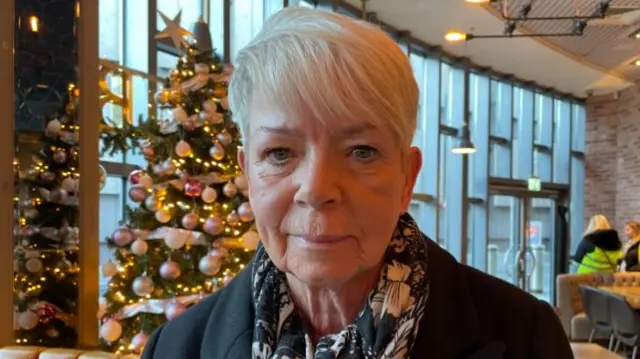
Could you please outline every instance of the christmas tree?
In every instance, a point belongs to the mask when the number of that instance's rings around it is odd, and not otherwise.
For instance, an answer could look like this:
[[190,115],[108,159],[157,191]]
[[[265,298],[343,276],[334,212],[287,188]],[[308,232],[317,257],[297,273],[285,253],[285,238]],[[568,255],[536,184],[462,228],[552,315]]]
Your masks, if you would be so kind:
[[127,135],[148,161],[147,169],[135,171],[129,175],[129,198],[139,205],[128,211],[124,224],[107,241],[114,249],[114,260],[102,266],[103,275],[110,277],[109,287],[103,298],[99,315],[101,322],[100,335],[106,349],[120,353],[140,353],[151,332],[165,322],[181,314],[188,307],[225,285],[250,261],[258,237],[253,227],[253,214],[246,196],[247,184],[237,163],[237,153],[240,143],[238,130],[231,117],[226,100],[229,69],[221,65],[219,57],[212,50],[186,43],[184,53],[155,98],[164,114],[109,136],[109,143],[126,143],[113,137]]
[[77,334],[74,322],[79,293],[77,285],[78,267],[78,202],[77,193],[79,181],[78,164],[78,120],[76,114],[77,89],[70,85],[68,99],[62,111],[55,117],[46,121],[42,149],[33,155],[29,170],[19,171],[18,160],[14,161],[16,177],[15,217],[17,221],[14,239],[14,301],[15,305],[14,326],[17,344],[62,347],[72,347],[76,345]]

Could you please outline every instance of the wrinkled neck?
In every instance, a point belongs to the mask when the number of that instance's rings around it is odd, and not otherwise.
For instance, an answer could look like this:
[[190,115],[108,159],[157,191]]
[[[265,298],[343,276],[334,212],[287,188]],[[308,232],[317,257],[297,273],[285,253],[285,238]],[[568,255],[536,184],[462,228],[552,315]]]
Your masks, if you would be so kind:
[[348,325],[353,323],[359,313],[367,303],[369,295],[376,286],[380,278],[382,263],[374,267],[362,272],[345,282],[331,287],[314,287],[302,282],[291,274],[287,273],[287,279],[291,295],[298,313],[301,317],[307,328],[308,333],[315,344],[321,337],[339,332]]

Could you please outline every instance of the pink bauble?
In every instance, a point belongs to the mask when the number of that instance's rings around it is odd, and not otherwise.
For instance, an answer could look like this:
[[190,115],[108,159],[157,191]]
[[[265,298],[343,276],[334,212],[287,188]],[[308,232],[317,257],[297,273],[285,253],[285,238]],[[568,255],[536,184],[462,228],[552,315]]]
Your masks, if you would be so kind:
[[190,179],[186,181],[184,189],[185,194],[190,197],[195,198],[200,196],[204,187],[203,183],[199,182],[200,181]]
[[185,229],[191,230],[197,227],[199,222],[199,217],[196,213],[190,212],[192,213],[189,213],[184,216],[183,217],[181,221],[182,225]]
[[216,137],[223,145],[229,145],[232,141],[233,139],[231,135],[226,131],[225,131],[217,134]]
[[238,209],[238,215],[240,219],[244,222],[249,222],[253,220],[254,219],[254,215],[251,206],[249,202],[243,202]]
[[178,278],[181,274],[181,269],[178,263],[174,262],[175,261],[168,260],[161,265],[160,270],[160,274],[163,279],[172,280],[174,280]]
[[237,187],[232,182],[227,182],[223,188],[223,191],[224,195],[228,197],[232,197],[236,195],[237,193]]
[[168,320],[171,320],[177,317],[183,313],[187,308],[183,304],[176,302],[175,303],[171,303],[166,306],[165,309],[165,314]]
[[207,186],[202,192],[201,197],[204,202],[208,204],[215,202],[217,198],[217,194],[216,190],[211,187]]
[[207,219],[203,225],[203,230],[209,234],[214,235],[216,235],[223,231],[223,223],[222,219],[216,216],[213,216],[208,218]]
[[132,201],[136,203],[140,203],[144,201],[148,193],[146,189],[140,186],[136,186],[129,189],[129,196]]
[[219,143],[216,143],[210,148],[209,153],[210,155],[214,160],[219,161],[223,159],[225,155],[225,150],[223,146]]
[[138,169],[133,171],[129,174],[128,179],[129,183],[133,185],[137,185],[141,176],[144,175],[144,171]]
[[234,210],[233,212],[232,212],[228,214],[226,219],[227,221],[230,225],[235,225],[238,223],[240,219],[238,215]]
[[245,190],[248,188],[248,184],[247,179],[244,175],[239,175],[234,178],[234,183],[237,187],[237,188],[241,190]]
[[112,238],[115,244],[121,247],[127,245],[132,242],[134,237],[132,232],[130,229],[126,228],[119,228],[113,233]]
[[137,334],[132,338],[131,345],[133,346],[133,350],[138,353],[142,352],[149,339],[149,335],[143,332],[141,332]]
[[200,272],[207,276],[213,276],[219,272],[222,264],[222,258],[216,255],[210,253],[200,259],[198,266]]
[[142,297],[149,295],[154,289],[154,284],[153,280],[149,277],[145,275],[138,277],[133,281],[132,288],[135,294]]

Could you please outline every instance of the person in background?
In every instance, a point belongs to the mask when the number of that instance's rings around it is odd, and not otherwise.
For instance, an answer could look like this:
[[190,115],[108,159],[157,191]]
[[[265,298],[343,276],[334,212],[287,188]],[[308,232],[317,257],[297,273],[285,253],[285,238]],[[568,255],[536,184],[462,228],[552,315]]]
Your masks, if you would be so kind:
[[421,151],[412,145],[418,119],[419,91],[409,59],[395,41],[380,27],[336,13],[300,7],[288,7],[272,16],[248,46],[238,53],[229,86],[229,107],[244,134],[238,161],[248,180],[249,196],[261,242],[251,263],[228,285],[155,331],[144,348],[142,359],[396,359],[424,358],[443,359],[568,359],[574,357],[561,323],[550,305],[505,282],[460,263],[421,232],[419,225],[407,212],[422,161]]
[[625,226],[625,234],[628,240],[625,251],[621,258],[620,271],[627,272],[640,272],[640,222],[636,221],[628,221]]
[[577,274],[598,273],[612,273],[616,271],[619,260],[622,254],[622,244],[618,235],[617,231],[611,228],[610,223],[604,215],[598,214],[592,217],[574,256],[572,258],[578,265]]

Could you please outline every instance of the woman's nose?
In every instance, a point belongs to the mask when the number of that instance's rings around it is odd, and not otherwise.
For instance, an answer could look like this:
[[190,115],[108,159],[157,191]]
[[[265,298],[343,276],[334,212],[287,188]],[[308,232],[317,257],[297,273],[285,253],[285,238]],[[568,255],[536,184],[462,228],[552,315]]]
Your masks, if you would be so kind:
[[315,156],[308,159],[304,165],[300,166],[296,174],[296,181],[299,186],[294,198],[296,203],[312,207],[319,210],[334,206],[341,202],[342,196],[340,182],[344,176],[344,172],[340,170],[340,165],[337,161],[333,161],[326,156]]

